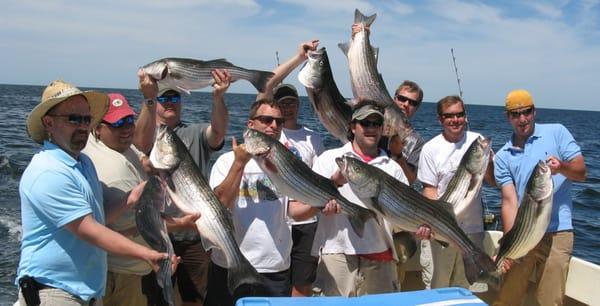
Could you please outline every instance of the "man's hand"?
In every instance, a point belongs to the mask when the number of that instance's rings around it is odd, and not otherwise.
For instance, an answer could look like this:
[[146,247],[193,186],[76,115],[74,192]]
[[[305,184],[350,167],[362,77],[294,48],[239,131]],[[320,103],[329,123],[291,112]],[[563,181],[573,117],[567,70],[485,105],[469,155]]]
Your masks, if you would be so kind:
[[128,208],[132,208],[136,205],[140,198],[144,188],[147,181],[143,181],[135,187],[130,191],[128,197],[127,195],[126,207]]
[[364,31],[368,33],[370,28],[361,23],[356,23],[352,25],[352,34],[351,36],[353,40],[354,38],[354,36],[358,33],[362,31],[364,28]]
[[142,93],[145,99],[153,99],[157,97],[158,91],[158,86],[155,80],[149,75],[145,74],[145,72],[140,68],[137,73],[139,80],[139,89]]
[[201,216],[199,212],[195,214],[186,214],[181,217],[174,217],[164,216],[163,218],[165,221],[170,232],[171,231],[175,231],[183,229],[197,229],[196,222]]
[[213,95],[222,97],[225,93],[229,87],[231,83],[231,77],[227,69],[216,69],[211,72],[213,77],[214,82],[213,87]]
[[316,39],[311,41],[301,43],[298,50],[298,55],[305,61],[308,57],[308,51],[314,51],[318,48],[319,41],[320,40]]
[[335,199],[333,199],[328,202],[327,202],[325,206],[322,210],[322,213],[327,216],[341,213],[341,206],[337,203]]
[[245,146],[245,144],[239,144],[239,146],[236,139],[233,135],[232,138],[232,149],[234,153],[234,157],[235,157],[234,161],[240,164],[243,168],[252,157],[252,155],[246,151]]
[[340,170],[336,170],[336,172],[332,175],[330,179],[334,182],[335,185],[339,187],[347,183],[347,180],[343,175]]
[[420,240],[429,240],[433,238],[433,233],[430,226],[424,224],[420,226],[415,233],[416,238]]
[[551,171],[552,175],[556,175],[554,174],[560,173],[562,166],[562,162],[556,157],[551,155],[547,157],[546,162]]
[[[510,270],[510,269],[513,265],[514,264],[514,260],[507,258],[505,258],[502,263],[500,269],[502,270],[500,271],[503,275],[504,274]],[[494,259],[495,261],[495,258]]]

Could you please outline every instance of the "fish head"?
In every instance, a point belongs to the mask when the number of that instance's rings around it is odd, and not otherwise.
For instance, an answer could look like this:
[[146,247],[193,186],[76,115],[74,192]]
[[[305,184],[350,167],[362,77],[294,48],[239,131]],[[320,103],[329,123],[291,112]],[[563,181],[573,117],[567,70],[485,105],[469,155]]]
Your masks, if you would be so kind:
[[353,157],[346,155],[336,158],[336,162],[342,174],[348,182],[351,188],[358,197],[364,199],[373,197],[377,195],[379,188],[379,181],[371,166]]
[[400,108],[395,104],[391,104],[385,108],[384,117],[383,136],[390,137],[398,135],[402,141],[405,138],[412,133],[412,127],[408,120]]
[[164,211],[165,205],[166,195],[162,186],[161,179],[157,176],[151,176],[147,181],[145,185],[139,200],[138,203],[154,204],[159,211]]
[[150,160],[152,164],[156,169],[165,170],[171,170],[178,166],[178,165],[181,160],[179,155],[178,148],[175,137],[177,137],[174,132],[165,125],[161,125],[158,130],[152,150],[150,156]]
[[298,75],[298,79],[303,86],[310,88],[322,88],[323,84],[323,76],[327,69],[329,69],[329,62],[325,48],[326,47],[322,47],[317,50],[313,51],[308,51],[307,61],[305,63]]
[[142,70],[143,68],[145,74],[149,75],[156,80],[163,80],[168,74],[168,65],[164,58],[150,63],[142,67]]
[[274,141],[278,141],[264,133],[261,132],[254,129],[249,128],[243,133],[245,147],[246,151],[256,157],[262,156],[269,152],[271,148]]
[[487,137],[487,138],[480,136],[472,143],[467,151],[464,156],[466,169],[471,173],[480,173],[486,169],[488,162],[490,154],[491,148],[491,138]]
[[537,164],[532,173],[529,179],[526,189],[529,195],[538,202],[553,195],[553,184],[551,171],[549,166],[544,161],[540,160]]

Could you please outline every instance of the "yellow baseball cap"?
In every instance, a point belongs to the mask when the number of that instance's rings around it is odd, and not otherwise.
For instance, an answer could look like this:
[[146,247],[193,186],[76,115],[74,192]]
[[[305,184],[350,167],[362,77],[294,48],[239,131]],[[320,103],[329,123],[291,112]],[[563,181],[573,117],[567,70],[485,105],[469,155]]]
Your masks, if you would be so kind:
[[534,106],[532,97],[528,91],[522,89],[518,89],[510,92],[506,97],[505,107],[507,111],[518,109],[530,106]]

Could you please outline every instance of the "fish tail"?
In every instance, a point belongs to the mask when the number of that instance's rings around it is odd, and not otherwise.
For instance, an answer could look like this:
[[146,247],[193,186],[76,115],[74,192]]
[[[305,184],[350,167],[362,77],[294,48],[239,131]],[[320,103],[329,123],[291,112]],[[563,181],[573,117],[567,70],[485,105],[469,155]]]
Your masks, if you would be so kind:
[[486,254],[482,251],[478,249],[472,253],[467,254],[463,256],[465,275],[470,284],[472,284],[479,280],[486,280],[490,274],[492,272],[496,270],[496,266],[491,258]]
[[228,283],[228,288],[231,294],[240,296],[258,296],[266,294],[265,280],[263,278],[248,261],[244,259],[242,263],[235,267],[228,269],[227,281]]
[[362,238],[364,233],[364,225],[370,218],[374,218],[375,214],[371,210],[356,206],[357,211],[353,214],[348,216],[349,221],[351,226],[358,236]]
[[170,305],[174,305],[175,298],[174,297],[174,290],[171,278],[172,273],[171,268],[171,263],[170,259],[165,259],[161,262],[159,270],[156,275],[156,278],[159,285],[163,290],[163,297],[166,302]]
[[357,9],[355,11],[355,16],[354,23],[362,23],[366,26],[370,26],[374,21],[376,17],[376,14],[369,16],[368,17],[363,14]]
[[272,72],[262,71],[255,70],[257,71],[253,71],[252,76],[249,80],[251,83],[258,91],[262,93],[265,91],[267,82],[275,75]]

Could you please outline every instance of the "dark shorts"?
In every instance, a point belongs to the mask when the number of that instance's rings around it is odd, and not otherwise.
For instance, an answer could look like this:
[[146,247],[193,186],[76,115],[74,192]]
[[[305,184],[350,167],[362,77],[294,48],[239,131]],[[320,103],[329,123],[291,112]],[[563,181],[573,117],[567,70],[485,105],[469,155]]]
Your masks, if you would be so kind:
[[174,276],[182,301],[187,302],[203,302],[206,296],[206,292],[208,273],[208,269],[210,262],[210,258],[209,253],[204,250],[201,240],[193,241],[172,241],[174,249],[176,255],[182,257]]
[[314,282],[316,275],[316,270],[319,258],[311,256],[311,250],[318,222],[313,222],[313,223],[294,225],[292,227],[292,236],[293,244],[291,254],[291,265],[290,269],[291,273],[291,281],[292,285],[309,285]]
[[261,293],[258,293],[257,288],[243,288],[245,286],[241,286],[231,295],[228,289],[227,284],[228,270],[213,263],[211,263],[209,269],[208,277],[207,294],[204,306],[233,306],[238,298],[255,295],[258,296],[285,297],[291,296],[290,274],[289,270],[273,273],[260,273],[264,278],[264,288],[258,288]]

